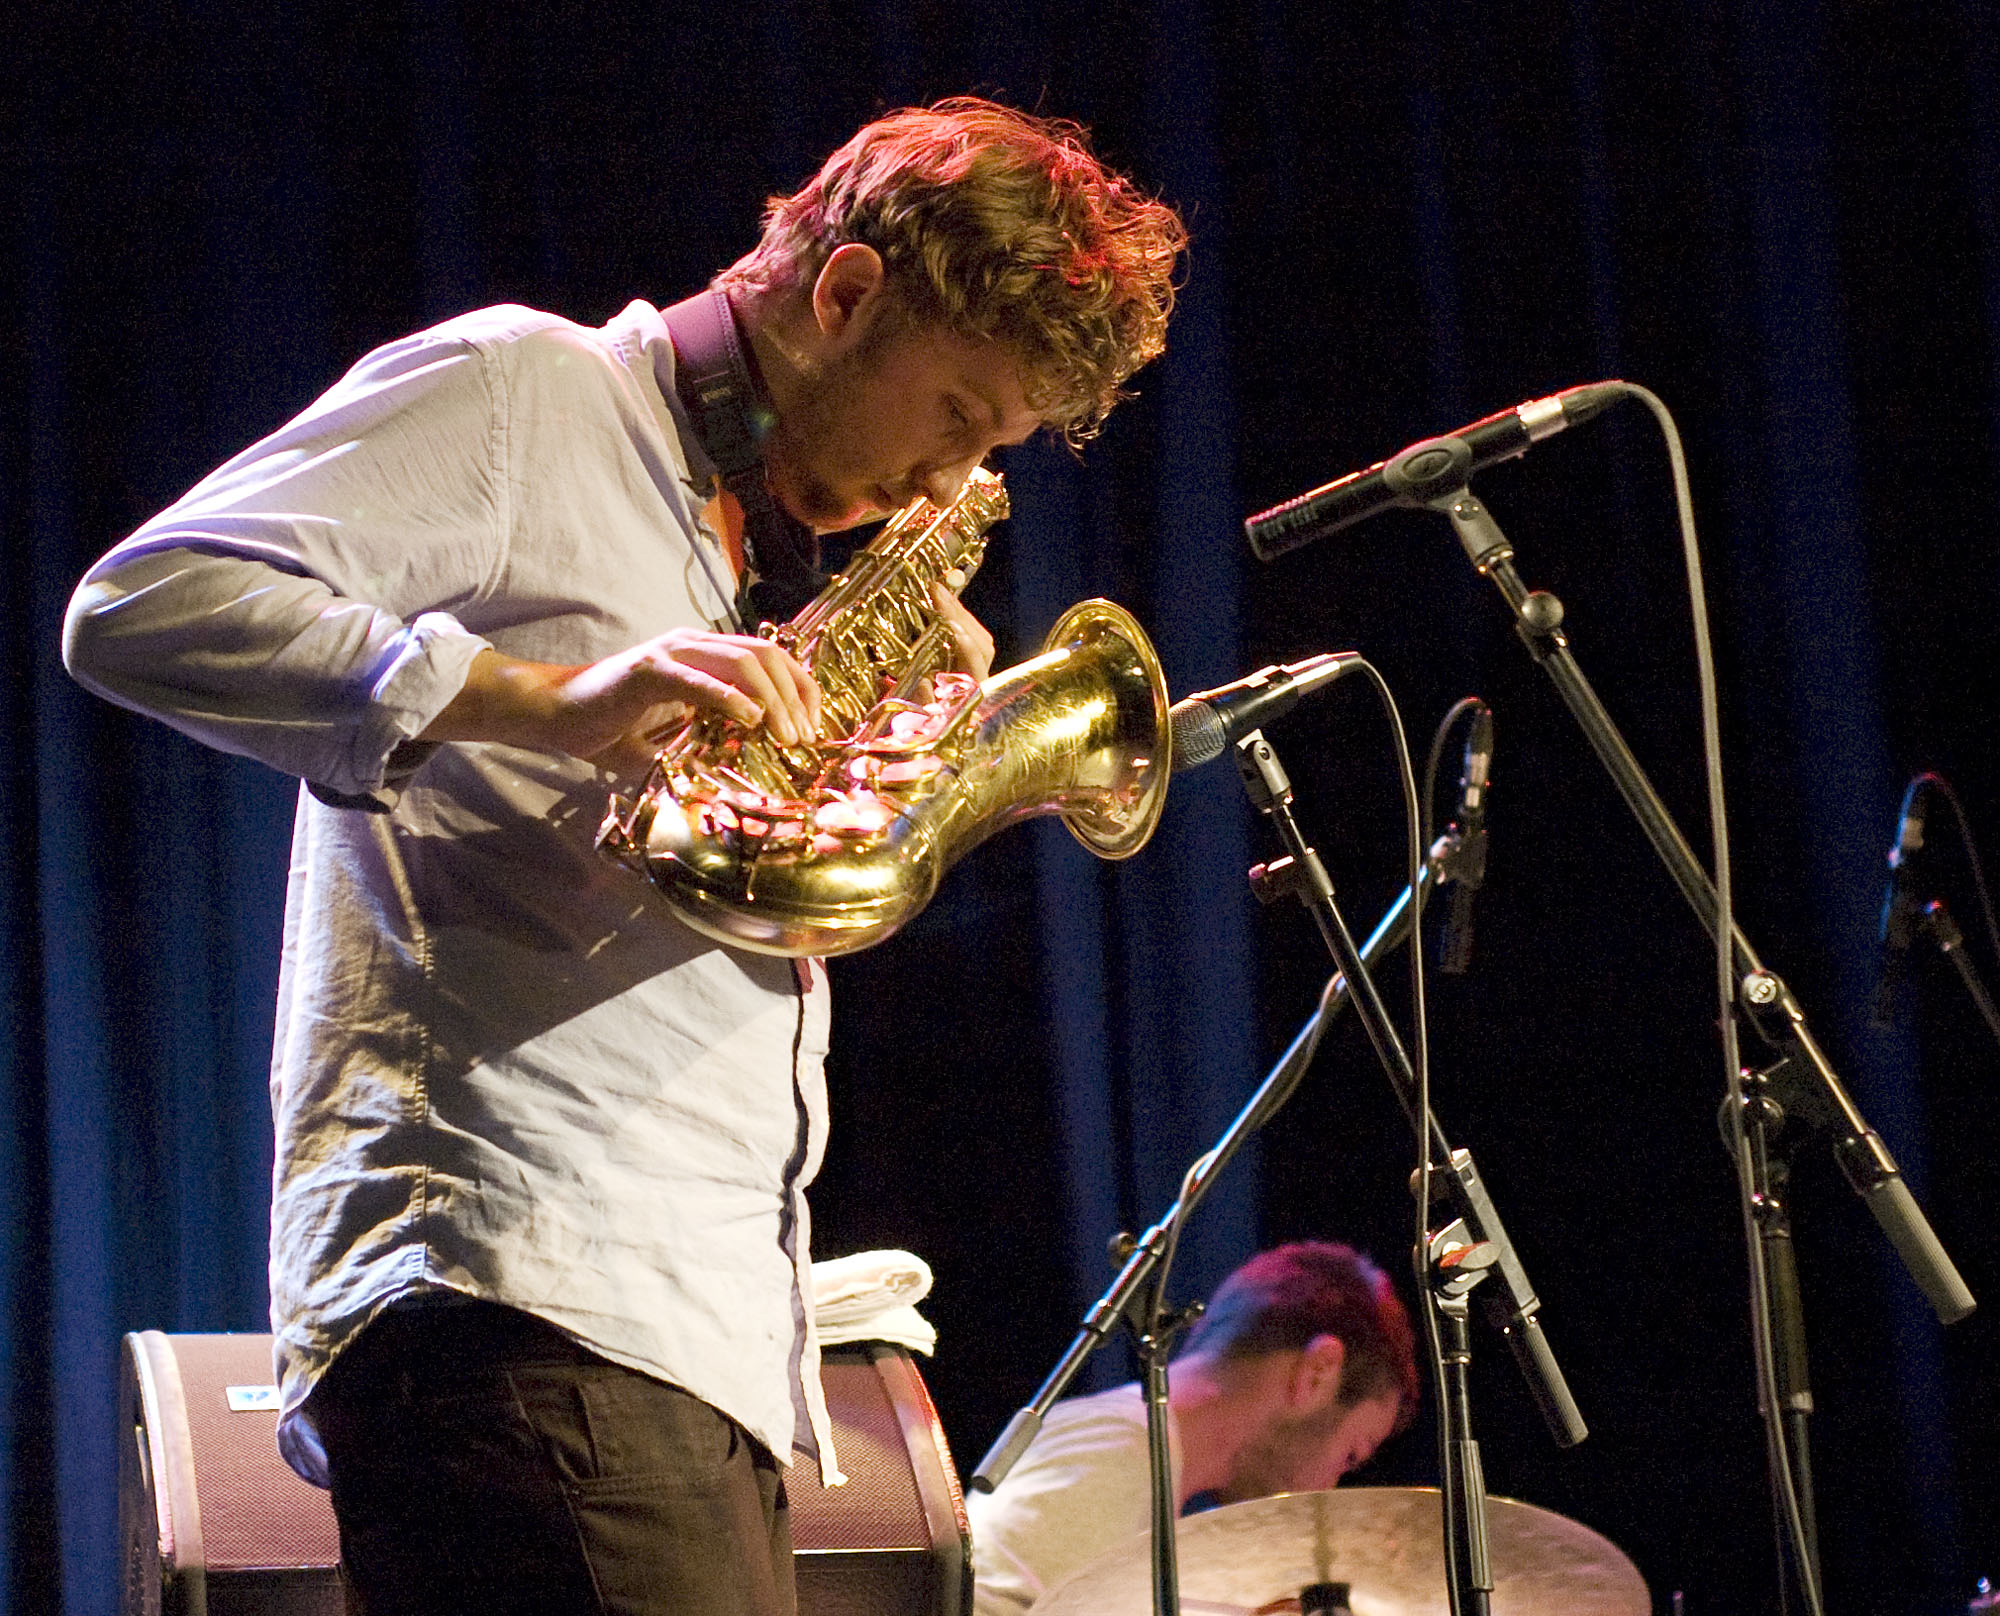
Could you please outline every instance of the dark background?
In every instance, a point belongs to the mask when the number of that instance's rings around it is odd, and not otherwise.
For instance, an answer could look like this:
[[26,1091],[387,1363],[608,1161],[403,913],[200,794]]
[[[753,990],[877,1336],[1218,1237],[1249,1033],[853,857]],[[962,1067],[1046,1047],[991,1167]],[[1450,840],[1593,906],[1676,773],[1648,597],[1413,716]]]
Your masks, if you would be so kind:
[[[1491,862],[1472,973],[1432,986],[1437,1099],[1453,1142],[1473,1146],[1546,1303],[1545,1321],[1594,1433],[1572,1454],[1551,1447],[1496,1338],[1478,1340],[1477,1413],[1490,1484],[1604,1531],[1696,1616],[1774,1609],[1770,1520],[1751,1387],[1738,1216],[1713,1117],[1721,1086],[1707,943],[1441,521],[1400,512],[1263,568],[1242,550],[1240,516],[1430,434],[1567,384],[1622,374],[1661,392],[1687,434],[1718,644],[1740,920],[1797,991],[1862,1109],[1887,1138],[1985,1308],[1941,1332],[1819,1141],[1802,1143],[1793,1198],[1814,1353],[1817,1467],[1830,1610],[1950,1611],[2000,1565],[2000,1259],[1992,1242],[1995,1051],[1940,959],[1918,959],[1896,1023],[1870,1024],[1883,856],[1907,775],[1940,767],[1989,829],[2000,784],[1990,738],[2000,270],[2000,78],[1989,12],[1944,0],[1545,0],[978,6],[279,0],[269,5],[108,3],[17,12],[6,43],[0,519],[5,519],[0,1092],[0,1606],[101,1616],[115,1606],[113,1377],[121,1331],[264,1329],[265,1075],[291,784],[90,700],[60,673],[56,630],[70,587],[93,557],[380,342],[465,308],[512,299],[598,323],[634,296],[671,302],[748,246],[760,204],[878,110],[971,89],[1089,122],[1104,153],[1186,210],[1195,240],[1172,349],[1080,463],[1045,445],[1009,457],[1017,515],[969,596],[1015,660],[1080,596],[1113,595],[1154,632],[1176,694],[1278,660],[1351,645],[1381,666],[1419,748],[1451,699],[1477,689],[1499,712]],[[838,966],[834,1148],[815,1199],[821,1252],[902,1244],[934,1264],[940,1349],[926,1370],[965,1470],[1045,1372],[1108,1277],[1104,1239],[1153,1218],[1307,1011],[1327,964],[1304,912],[1253,904],[1240,871],[1267,848],[1224,766],[1179,781],[1158,840],[1128,865],[1098,866],[1049,823],[990,842],[900,939]],[[1479,480],[1533,583],[1564,598],[1577,652],[1699,850],[1706,848],[1688,612],[1661,446],[1630,405]],[[1406,1271],[1408,1135],[1355,1025],[1333,1032],[1307,1085],[1191,1231],[1177,1291],[1196,1295],[1259,1243],[1331,1233]],[[1399,888],[1400,813],[1384,722],[1356,680],[1273,729],[1357,932]],[[1994,968],[1950,822],[1937,814],[1921,867]],[[1394,1443],[1359,1480],[1434,1480],[1423,1431]]]

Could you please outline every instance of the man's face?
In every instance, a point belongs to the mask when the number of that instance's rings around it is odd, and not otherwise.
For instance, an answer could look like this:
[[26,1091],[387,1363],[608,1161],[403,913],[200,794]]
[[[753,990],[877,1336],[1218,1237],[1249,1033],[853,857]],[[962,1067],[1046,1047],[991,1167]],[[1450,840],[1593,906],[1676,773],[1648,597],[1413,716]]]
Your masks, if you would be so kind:
[[857,317],[864,323],[805,368],[765,447],[772,491],[792,514],[820,531],[836,531],[897,511],[920,493],[942,507],[955,497],[970,472],[1000,446],[1024,442],[1042,423],[1025,401],[1019,366],[1010,348],[917,325],[893,306],[886,286]]
[[1239,1451],[1229,1482],[1217,1492],[1230,1503],[1282,1492],[1313,1491],[1335,1486],[1343,1475],[1365,1463],[1394,1430],[1400,1401],[1393,1391],[1351,1404],[1336,1404],[1314,1413],[1299,1416],[1274,1411]]

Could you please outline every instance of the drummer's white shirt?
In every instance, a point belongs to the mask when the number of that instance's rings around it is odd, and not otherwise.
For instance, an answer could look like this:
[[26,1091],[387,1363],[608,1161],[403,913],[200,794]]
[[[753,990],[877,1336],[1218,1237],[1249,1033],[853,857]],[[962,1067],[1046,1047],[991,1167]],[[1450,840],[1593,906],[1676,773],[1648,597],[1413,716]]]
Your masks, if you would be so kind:
[[[1140,1386],[1130,1383],[1099,1394],[1059,1402],[1051,1409],[1041,1429],[994,1493],[967,1493],[975,1577],[975,1616],[1013,1616],[1102,1554],[1151,1529],[1151,1495],[1145,1406]],[[1182,1464],[1178,1428],[1169,1409],[1170,1448],[1177,1493]]]
[[458,691],[482,646],[540,662],[587,664],[677,626],[731,626],[729,563],[699,515],[712,479],[672,388],[672,348],[657,310],[636,302],[601,330],[516,307],[486,309],[375,351],[294,421],[229,462],[107,556],[80,584],[67,625],[65,657],[83,683],[212,745],[255,758],[378,813],[300,793],[290,870],[272,1076],[276,1139],[270,1275],[285,1454],[311,1480],[324,1465],[300,1405],[341,1348],[390,1301],[437,1290],[490,1299],[539,1314],[603,1356],[682,1386],[738,1421],[783,1459],[800,1445],[831,1466],[809,1309],[807,1185],[823,1151],[828,1004],[823,967],[725,950],[677,924],[644,880],[592,851],[612,781],[587,762],[500,746],[411,743]]

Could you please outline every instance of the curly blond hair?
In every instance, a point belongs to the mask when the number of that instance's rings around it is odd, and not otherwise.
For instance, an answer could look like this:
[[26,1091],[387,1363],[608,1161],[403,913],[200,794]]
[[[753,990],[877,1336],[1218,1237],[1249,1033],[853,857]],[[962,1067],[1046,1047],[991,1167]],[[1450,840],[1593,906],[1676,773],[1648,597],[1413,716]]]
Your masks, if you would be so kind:
[[718,278],[718,284],[756,297],[787,293],[810,280],[837,246],[856,241],[877,251],[908,315],[965,336],[1002,341],[1020,355],[1029,405],[1074,444],[1093,435],[1135,371],[1162,351],[1186,232],[1177,213],[1098,161],[1078,123],[1031,116],[981,98],[959,97],[886,115],[861,129],[796,193],[769,199],[760,245]]

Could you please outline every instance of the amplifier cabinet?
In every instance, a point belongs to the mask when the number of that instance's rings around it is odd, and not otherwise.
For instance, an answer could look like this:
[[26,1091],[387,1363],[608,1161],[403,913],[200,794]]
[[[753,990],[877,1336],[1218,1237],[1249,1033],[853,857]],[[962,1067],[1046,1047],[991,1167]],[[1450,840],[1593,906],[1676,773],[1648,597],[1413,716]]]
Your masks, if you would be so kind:
[[[276,1454],[271,1337],[263,1335],[172,1335],[146,1330],[125,1336],[120,1391],[120,1524],[123,1558],[123,1616],[347,1616],[339,1577],[337,1532],[328,1496],[297,1478]],[[802,1616],[970,1616],[969,1534],[958,1478],[934,1407],[915,1364],[902,1348],[871,1344],[828,1349],[822,1375],[846,1486],[823,1489],[811,1463],[800,1463],[786,1477]]]
[[120,1518],[125,1616],[344,1616],[336,1528],[328,1496],[297,1477],[275,1452],[277,1402],[272,1380],[272,1341],[268,1335],[173,1335],[150,1330],[125,1336],[120,1389]]
[[848,1480],[841,1488],[823,1488],[811,1463],[795,1466],[787,1481],[801,1616],[971,1616],[970,1534],[960,1485],[935,1408],[914,1362],[903,1348],[872,1344],[826,1350],[822,1376],[838,1461]]

